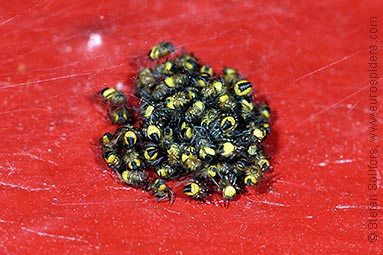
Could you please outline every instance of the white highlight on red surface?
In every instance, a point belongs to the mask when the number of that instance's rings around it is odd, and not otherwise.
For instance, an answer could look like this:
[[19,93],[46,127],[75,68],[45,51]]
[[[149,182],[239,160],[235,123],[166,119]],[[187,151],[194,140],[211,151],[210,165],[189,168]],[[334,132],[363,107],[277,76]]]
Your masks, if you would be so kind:
[[88,50],[92,51],[90,50],[92,50],[96,47],[100,46],[102,43],[102,38],[100,34],[96,33],[91,33],[87,44]]

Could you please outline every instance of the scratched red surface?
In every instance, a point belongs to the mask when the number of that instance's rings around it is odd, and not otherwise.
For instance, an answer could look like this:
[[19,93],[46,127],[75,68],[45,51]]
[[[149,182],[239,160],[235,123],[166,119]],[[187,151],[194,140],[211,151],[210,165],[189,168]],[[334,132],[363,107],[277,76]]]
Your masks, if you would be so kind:
[[[349,1],[317,1],[313,4],[295,1],[246,1],[187,1],[61,1],[2,1],[0,8],[0,146],[0,254],[7,254],[300,254],[377,254],[383,252],[381,239],[374,243],[367,241],[369,215],[366,165],[369,158],[368,114],[369,92],[368,70],[369,38],[369,15],[383,15],[383,6],[377,2]],[[272,158],[273,170],[260,187],[255,188],[225,209],[220,203],[208,205],[197,203],[179,195],[174,205],[154,202],[149,194],[122,185],[107,169],[99,154],[98,139],[104,132],[113,130],[106,117],[106,111],[95,103],[93,94],[105,87],[122,84],[125,92],[131,91],[135,75],[143,63],[150,46],[166,39],[195,53],[202,63],[209,63],[218,71],[225,65],[236,67],[252,81],[259,99],[267,99],[273,111],[272,132],[266,143]],[[379,234],[382,239],[382,207],[379,203],[378,210]],[[378,193],[382,194],[380,185],[382,170],[378,174]],[[381,24],[379,33],[382,46],[383,28]],[[381,115],[377,122],[382,124]]]

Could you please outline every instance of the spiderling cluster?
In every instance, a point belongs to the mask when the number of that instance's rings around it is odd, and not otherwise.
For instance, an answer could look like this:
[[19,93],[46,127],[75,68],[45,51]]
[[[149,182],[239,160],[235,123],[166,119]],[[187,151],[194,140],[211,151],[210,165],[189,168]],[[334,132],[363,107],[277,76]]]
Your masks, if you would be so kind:
[[245,79],[235,68],[225,67],[221,75],[217,75],[209,65],[201,65],[193,54],[184,52],[179,55],[171,42],[162,42],[151,49],[148,56],[154,63],[152,68],[145,67],[140,69],[135,82],[135,94],[140,99],[139,118],[134,119],[132,112],[133,108],[127,104],[127,98],[124,93],[113,88],[106,88],[97,94],[108,106],[108,115],[112,123],[119,126],[113,133],[106,132],[101,138],[102,155],[106,163],[118,176],[120,180],[131,186],[151,191],[158,201],[167,200],[173,204],[175,194],[167,182],[175,179],[183,188],[184,193],[193,199],[205,202],[210,200],[212,194],[217,193],[221,195],[225,204],[237,195],[246,191],[246,187],[258,184],[270,165],[262,143],[270,132],[270,109],[265,103],[255,104],[252,99],[253,88],[252,83]]

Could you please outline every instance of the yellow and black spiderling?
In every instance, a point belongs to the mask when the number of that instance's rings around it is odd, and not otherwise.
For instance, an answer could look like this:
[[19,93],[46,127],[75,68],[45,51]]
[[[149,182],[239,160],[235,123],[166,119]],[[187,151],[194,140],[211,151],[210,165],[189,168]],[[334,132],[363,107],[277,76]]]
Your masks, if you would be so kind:
[[145,167],[144,162],[142,158],[136,149],[133,149],[133,148],[126,151],[125,151],[124,155],[122,159],[126,167],[131,170],[143,170]]
[[198,141],[196,143],[196,148],[198,156],[203,160],[209,160],[214,158],[217,152],[216,148],[214,147],[217,147],[213,144],[208,139],[202,138],[203,139],[198,139]]
[[113,148],[113,146],[115,143],[113,140],[113,134],[109,133],[111,132],[106,132],[100,139],[100,141],[99,139],[101,145],[105,148]]
[[202,162],[200,158],[197,155],[194,147],[190,146],[189,146],[185,148],[184,148],[182,152],[181,159],[183,166],[186,170],[190,172],[194,172],[200,168],[202,164]]
[[161,73],[168,76],[169,77],[173,75],[176,70],[176,66],[175,63],[169,60],[168,60],[163,63],[156,66],[155,73]]
[[126,102],[126,97],[122,92],[117,90],[113,88],[107,87],[108,88],[104,88],[100,93],[105,102],[110,105],[113,106],[117,107],[118,106],[123,106]]
[[263,116],[267,121],[270,117],[271,113],[271,111],[268,105],[264,104],[259,108],[259,111],[262,117]]
[[165,107],[171,109],[175,110],[179,110],[183,109],[184,106],[190,102],[190,101],[187,97],[187,95],[183,92],[178,92],[173,95],[165,99]]
[[219,155],[224,158],[232,158],[234,156],[236,147],[233,143],[228,141],[229,142],[225,142],[220,145]]
[[136,187],[142,187],[146,185],[148,176],[147,175],[145,171],[135,170],[124,170],[120,175],[120,179],[127,184]]
[[207,111],[206,111],[201,120],[201,126],[207,129],[209,129],[216,119],[219,117],[220,113],[217,109],[212,108]]
[[171,205],[174,201],[174,193],[172,189],[165,183],[165,181],[159,178],[156,179],[155,179],[147,186],[147,190],[152,190],[152,192],[153,196],[157,197],[156,201],[169,200],[169,202]]
[[205,108],[205,103],[200,100],[194,102],[190,107],[185,113],[185,117],[186,121],[191,122],[193,122],[201,118]]
[[124,141],[127,146],[131,147],[135,145],[137,143],[138,137],[137,133],[133,132],[135,131],[130,130],[126,132],[125,131],[124,137]]
[[225,206],[234,201],[251,188],[259,184],[271,167],[271,161],[262,144],[271,132],[272,111],[266,102],[254,102],[253,98],[257,98],[256,90],[249,78],[241,75],[237,69],[232,67],[224,67],[220,75],[210,65],[199,61],[194,55],[183,50],[179,54],[172,42],[162,42],[152,47],[148,55],[151,64],[139,68],[134,84],[135,92],[125,95],[122,91],[109,87],[100,90],[97,95],[106,107],[111,124],[118,125],[114,132],[105,132],[99,140],[103,159],[106,165],[115,172],[122,183],[151,193],[159,201],[167,201],[172,204],[176,195],[171,186],[184,186],[176,191],[193,200],[208,202],[217,197]]
[[220,109],[225,112],[226,111],[233,110],[231,109],[236,109],[237,107],[238,102],[237,101],[232,95],[226,94],[222,94],[218,97],[217,98],[217,102]]
[[221,120],[220,125],[220,127],[223,131],[224,133],[228,133],[235,130],[236,126],[237,126],[237,122],[236,118],[234,114],[226,116]]
[[122,126],[116,130],[117,135],[119,140],[120,140],[124,141],[122,143],[125,147],[126,148],[130,148],[140,146],[140,144],[142,137],[141,130],[130,125],[131,124],[127,124],[123,126]]
[[180,174],[180,172],[176,168],[172,166],[167,163],[162,163],[161,165],[157,164],[155,168],[155,171],[158,176],[165,179],[172,179],[179,176]]
[[145,145],[144,150],[144,157],[147,162],[151,165],[157,165],[162,161],[162,157],[160,156],[160,152],[157,144],[153,143],[148,143],[150,144]]
[[201,93],[203,98],[207,100],[212,99],[210,98],[215,98],[219,95],[221,95],[224,91],[223,83],[219,80],[213,80],[203,85],[206,85],[202,88]]
[[110,108],[108,115],[110,120],[112,121],[112,124],[123,124],[128,123],[131,119],[131,112],[124,106],[116,108]]
[[149,58],[153,61],[157,60],[160,58],[166,57],[170,54],[174,52],[175,52],[175,48],[173,44],[170,42],[162,42],[157,45],[153,46],[148,55],[149,55]]
[[245,80],[240,80],[234,84],[234,91],[237,96],[250,96],[250,95],[252,91],[252,85],[249,81]]
[[170,166],[175,167],[179,167],[181,163],[181,159],[182,153],[181,149],[178,143],[171,143],[168,145],[167,152],[167,162]]
[[229,67],[225,67],[223,70],[223,74],[222,75],[225,82],[227,84],[230,86],[232,85],[240,79],[240,75],[237,70],[237,69]]
[[136,93],[141,92],[139,91],[144,90],[147,94],[151,94],[154,87],[156,83],[156,79],[151,69],[147,68],[142,68],[139,72],[135,82],[135,89]]
[[196,180],[191,180],[193,181],[188,181],[188,183],[184,186],[183,191],[183,192],[191,198],[197,200],[203,201],[203,202],[209,198],[209,191],[207,187],[198,181]]
[[103,156],[104,160],[111,169],[118,172],[119,171],[121,170],[122,166],[122,162],[120,158],[117,154],[117,152],[111,149],[109,151],[108,149],[103,151]]
[[200,69],[200,73],[202,77],[212,77],[214,73],[212,68],[208,65],[203,65]]
[[195,58],[193,54],[185,53],[176,58],[175,62],[178,67],[179,67],[181,71],[187,71],[185,72],[195,73],[199,71],[200,67],[200,65],[197,59],[198,58]]
[[192,138],[193,134],[193,130],[190,124],[189,124],[185,121],[183,122],[182,122],[180,127],[179,130],[179,137],[180,137],[182,141],[190,141]]
[[258,184],[259,181],[262,175],[262,172],[258,170],[252,171],[250,169],[246,171],[246,175],[244,179],[244,183],[248,186],[252,186]]
[[144,128],[144,133],[147,138],[154,142],[159,142],[162,137],[162,133],[160,127],[159,127],[155,125],[150,125],[146,128]]

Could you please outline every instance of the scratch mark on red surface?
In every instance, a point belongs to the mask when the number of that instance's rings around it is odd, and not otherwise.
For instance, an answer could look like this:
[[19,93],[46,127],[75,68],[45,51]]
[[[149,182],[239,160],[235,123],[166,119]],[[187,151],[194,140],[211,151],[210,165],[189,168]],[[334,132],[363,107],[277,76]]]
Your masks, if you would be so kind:
[[170,210],[166,208],[163,210],[165,210],[170,213],[178,215],[181,215],[181,213],[177,211]]
[[33,81],[22,82],[22,83],[11,84],[7,86],[4,86],[0,89],[5,89],[12,88],[25,85],[36,84],[49,82],[54,81],[71,78],[84,76],[88,76],[92,73],[89,72],[87,73],[74,74],[59,76],[51,78],[44,79]]
[[340,59],[334,61],[313,71],[300,77],[295,79],[295,82],[297,82],[309,76],[313,75],[326,69],[330,67],[346,60],[358,54],[365,52],[367,52],[367,50],[363,51],[359,51],[346,56]]
[[335,163],[337,164],[341,164],[350,163],[354,161],[355,160],[349,159],[344,159],[342,160],[336,160]]
[[299,188],[303,188],[307,190],[325,191],[327,192],[329,189],[329,187],[323,186],[310,186],[305,183],[299,184],[287,181],[279,180],[274,181],[276,182],[286,184],[290,186],[294,186]]
[[275,179],[275,182],[281,183],[294,186],[300,187],[304,187],[306,185],[301,184],[288,181],[286,181],[279,179]]
[[322,166],[320,167],[327,166],[329,164],[333,163],[336,164],[342,164],[351,163],[355,161],[356,160],[350,159],[343,159],[339,160],[336,160],[332,162],[328,160],[326,160],[317,164],[317,166]]
[[119,187],[107,186],[107,189],[114,190],[132,190],[133,188],[128,186],[124,187],[126,186],[122,187]]
[[53,166],[57,166],[59,165],[55,162],[51,160],[47,160],[40,157],[31,153],[28,153],[20,152],[18,153],[14,153],[14,155],[19,156],[24,156],[29,157],[36,160],[47,162],[50,164],[55,165]]
[[[353,96],[366,89],[370,87],[370,84],[367,84],[367,85],[354,92],[343,98],[334,103],[329,105],[322,110],[312,115],[308,118],[299,122],[299,125],[300,125],[309,121],[311,121],[315,119],[318,116],[330,110],[336,106],[340,104]],[[298,125],[298,124],[295,123],[291,125],[287,128],[290,128],[291,126]]]
[[294,79],[294,75],[295,77],[293,70],[293,69],[290,62],[286,63],[288,64],[288,69],[290,73],[292,79]]
[[34,230],[29,228],[23,227],[21,227],[21,229],[28,232],[33,233],[37,235],[42,236],[56,238],[63,239],[67,240],[80,242],[84,243],[88,243],[88,241],[84,240],[83,240],[80,238],[79,238],[68,236],[59,235],[51,234],[39,231]]
[[144,199],[139,199],[141,200],[135,199],[119,199],[121,200],[103,201],[93,201],[75,202],[71,203],[61,202],[63,203],[58,202],[54,202],[50,203],[53,205],[60,206],[82,206],[86,207],[87,206],[97,205],[104,204],[102,205],[109,204],[120,204],[128,202],[131,202],[144,201]]
[[261,203],[274,206],[285,207],[289,207],[289,205],[284,205],[286,204],[272,202],[264,200],[263,200],[259,202],[261,202]]
[[327,165],[328,161],[323,161],[325,162],[321,162],[317,164],[317,166],[321,166],[322,167]]
[[17,169],[16,168],[15,166],[8,162],[5,163],[9,166],[8,167],[2,166],[0,164],[0,169],[5,169],[3,170],[8,171],[8,174],[9,176],[15,173]]
[[11,221],[0,219],[0,223],[11,224],[15,224],[15,222],[13,221]]
[[51,190],[49,189],[56,187],[53,185],[54,186],[44,187],[33,187],[25,186],[17,184],[14,184],[2,182],[0,180],[0,185],[13,188],[16,188],[29,191],[34,191]]
[[349,112],[352,112],[356,106],[360,103],[360,100],[359,100],[353,104],[348,104],[347,107],[349,110]]
[[[42,2],[38,3],[31,7],[26,9],[26,11],[22,12],[19,13],[21,14],[16,14],[15,16],[4,21],[0,23],[0,25],[4,25],[10,22],[11,21],[15,20],[17,18],[25,16],[26,14],[30,14],[31,12],[32,11],[36,9],[46,3],[43,2],[48,2],[50,1],[40,1]],[[52,1],[51,2],[55,2],[53,1]]]
[[118,201],[109,202],[111,201],[106,202],[102,201],[98,202],[91,201],[87,202],[82,202],[66,203],[62,203],[52,202],[52,205],[67,206],[82,206],[95,205],[104,204],[117,203]]
[[13,19],[14,21],[14,17],[12,17],[8,19],[3,21],[3,22],[0,23],[0,26],[4,25],[12,21]]
[[[338,205],[334,208],[339,209],[362,209],[366,210],[370,209],[369,206],[365,205]],[[372,209],[377,210],[382,210],[383,208],[383,207],[375,207]]]

